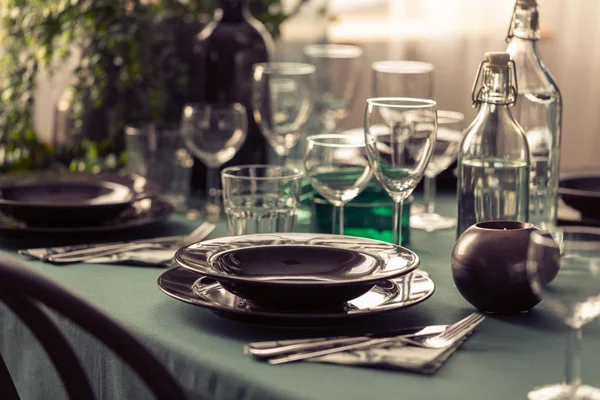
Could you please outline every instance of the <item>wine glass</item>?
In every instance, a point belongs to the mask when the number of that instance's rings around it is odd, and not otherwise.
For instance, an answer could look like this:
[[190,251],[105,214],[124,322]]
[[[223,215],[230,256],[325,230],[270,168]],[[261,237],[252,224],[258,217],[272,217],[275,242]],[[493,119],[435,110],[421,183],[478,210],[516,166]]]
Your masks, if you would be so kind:
[[197,103],[186,105],[183,110],[181,125],[181,133],[188,149],[207,166],[207,184],[205,210],[208,216],[213,216],[220,214],[219,169],[223,164],[231,160],[239,150],[245,141],[247,133],[247,115],[245,107],[238,103]]
[[462,123],[464,119],[464,114],[456,112],[439,110],[437,114],[438,128],[434,153],[425,171],[424,184],[424,196],[425,212],[410,216],[410,227],[418,229],[423,229],[429,232],[437,230],[450,228],[456,226],[456,219],[439,215],[435,211],[436,178],[440,173],[444,171],[456,160],[462,139]]
[[588,227],[566,227],[551,234],[541,231],[532,231],[530,238],[527,259],[527,272],[531,286],[535,294],[542,299],[542,304],[548,308],[567,325],[566,375],[563,383],[538,387],[529,392],[528,398],[532,400],[567,399],[600,399],[600,389],[582,384],[580,372],[581,334],[582,326],[600,316],[600,229]]
[[400,98],[372,98],[367,100],[364,123],[366,148],[369,160],[375,176],[394,201],[393,244],[401,245],[401,230],[402,206],[403,202],[412,192],[423,176],[434,151],[437,131],[437,114],[435,101],[426,99]]
[[313,188],[334,206],[333,233],[335,233],[335,217],[336,209],[339,209],[339,234],[344,235],[344,205],[360,194],[367,186],[372,176],[372,170],[366,152],[364,139],[361,135],[329,134],[322,134],[307,137],[307,148],[304,163],[306,174]]
[[336,132],[338,123],[348,116],[359,81],[361,69],[362,48],[351,45],[329,44],[312,44],[304,47],[304,55],[308,63],[316,66],[317,96],[315,107],[327,132]]
[[398,97],[432,99],[434,96],[434,86],[433,77],[434,65],[430,63],[413,61],[397,60],[399,61],[379,61],[372,63],[372,88],[373,96],[378,97]]
[[312,96],[315,86],[315,67],[309,64],[284,62],[256,63],[253,68],[253,96],[252,101],[255,119],[260,128],[262,133],[277,155],[279,165],[283,167],[287,155],[296,144],[310,116],[313,105]]
[[[400,60],[384,60],[371,63],[372,83],[372,97],[396,97],[430,99],[434,99],[434,72],[435,68],[433,64],[427,62]],[[426,208],[422,205],[414,202],[411,207],[411,214],[418,214],[426,212]]]

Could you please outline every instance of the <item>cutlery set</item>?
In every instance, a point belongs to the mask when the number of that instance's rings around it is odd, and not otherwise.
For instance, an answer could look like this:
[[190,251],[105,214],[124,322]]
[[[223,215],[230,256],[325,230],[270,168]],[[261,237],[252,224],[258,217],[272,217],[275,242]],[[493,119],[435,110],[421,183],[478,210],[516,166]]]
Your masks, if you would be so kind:
[[155,248],[171,248],[175,250],[187,245],[204,240],[215,228],[215,225],[209,222],[204,222],[199,227],[189,234],[185,236],[180,236],[164,237],[144,240],[128,243],[100,246],[77,251],[68,252],[50,255],[45,258],[45,260],[54,263],[72,263],[85,261],[89,259],[106,256],[128,251]]
[[128,252],[140,250],[149,250],[153,249],[170,250],[174,254],[177,249],[184,246],[204,240],[214,230],[216,226],[209,222],[203,222],[200,226],[189,234],[184,236],[173,236],[145,239],[129,242],[106,243],[98,244],[77,245],[64,247],[28,249],[19,250],[20,254],[39,259],[45,262],[56,264],[65,264],[81,262],[98,259],[104,257],[114,256]]
[[478,313],[474,313],[452,325],[435,325],[414,329],[406,329],[402,331],[393,331],[382,333],[376,333],[360,336],[279,341],[256,342],[250,343],[244,347],[244,352],[273,365],[282,364],[348,351],[377,347],[392,344],[401,344],[432,349],[449,348],[470,334],[486,318]]

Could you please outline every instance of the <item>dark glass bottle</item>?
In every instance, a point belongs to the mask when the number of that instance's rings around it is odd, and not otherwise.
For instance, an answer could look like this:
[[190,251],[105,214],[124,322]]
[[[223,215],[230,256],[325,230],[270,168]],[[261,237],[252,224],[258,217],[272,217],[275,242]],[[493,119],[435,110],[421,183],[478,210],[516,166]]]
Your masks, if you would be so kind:
[[[197,72],[193,73],[192,86],[189,102],[238,102],[246,107],[248,114],[248,132],[246,141],[234,158],[224,166],[246,164],[265,164],[267,160],[267,145],[254,119],[251,101],[252,89],[252,66],[256,63],[269,61],[273,50],[272,38],[263,24],[251,16],[248,0],[220,0],[213,19],[198,35],[194,48],[195,57],[194,68]],[[194,168],[192,189],[205,188],[206,167],[197,159]]]

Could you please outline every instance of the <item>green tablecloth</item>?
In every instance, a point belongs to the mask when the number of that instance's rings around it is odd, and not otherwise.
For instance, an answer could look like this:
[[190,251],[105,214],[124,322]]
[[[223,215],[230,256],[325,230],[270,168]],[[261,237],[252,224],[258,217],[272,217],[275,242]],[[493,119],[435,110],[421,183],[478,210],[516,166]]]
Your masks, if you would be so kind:
[[[79,294],[130,328],[169,368],[194,399],[398,399],[524,399],[528,390],[538,384],[559,382],[562,378],[564,354],[564,327],[542,306],[526,314],[489,317],[437,374],[430,376],[399,372],[306,363],[272,366],[258,362],[243,354],[242,347],[245,342],[295,336],[301,332],[248,325],[220,318],[202,309],[171,299],[158,290],[155,282],[164,269],[107,265],[79,264],[60,267],[28,261],[30,267]],[[455,234],[453,230],[428,233],[413,230],[410,247],[422,258],[422,269],[427,270],[437,285],[437,292],[426,302],[377,320],[377,325],[393,327],[452,322],[474,310],[458,293],[451,278],[449,262]],[[3,305],[0,309],[0,349],[11,369],[24,399],[65,399],[57,377],[39,346]],[[139,399],[149,397],[146,389],[123,365],[86,334],[61,320],[74,346],[89,370],[100,397],[108,399]],[[600,333],[598,323],[594,322],[584,329],[584,347],[583,376],[587,383],[599,386]],[[194,227],[194,223],[177,218],[162,230],[181,233]],[[450,197],[441,198],[440,210],[447,215],[454,213],[454,200]],[[16,245],[4,245],[5,251],[15,257],[20,258],[14,251]],[[221,224],[213,236],[225,235],[225,228]]]

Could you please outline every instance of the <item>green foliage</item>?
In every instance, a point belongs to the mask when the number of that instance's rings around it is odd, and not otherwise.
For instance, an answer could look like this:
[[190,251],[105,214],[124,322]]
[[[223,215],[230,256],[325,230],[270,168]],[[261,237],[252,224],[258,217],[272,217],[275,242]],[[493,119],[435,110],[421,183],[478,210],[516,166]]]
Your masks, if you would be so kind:
[[[0,36],[4,52],[0,58],[0,170],[26,170],[61,165],[73,169],[117,168],[123,158],[123,129],[127,124],[174,121],[179,117],[176,99],[185,98],[190,61],[180,50],[183,40],[192,40],[200,28],[212,15],[217,0],[0,0]],[[65,95],[68,100],[68,134],[73,136],[67,145],[53,148],[51,143],[41,143],[37,138],[33,120],[36,80],[41,69],[51,73],[74,54],[80,57]],[[280,0],[257,0],[251,4],[256,17],[262,21],[276,38],[279,33],[279,26],[288,16],[282,11]]]

